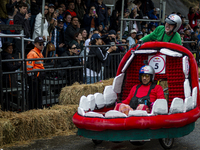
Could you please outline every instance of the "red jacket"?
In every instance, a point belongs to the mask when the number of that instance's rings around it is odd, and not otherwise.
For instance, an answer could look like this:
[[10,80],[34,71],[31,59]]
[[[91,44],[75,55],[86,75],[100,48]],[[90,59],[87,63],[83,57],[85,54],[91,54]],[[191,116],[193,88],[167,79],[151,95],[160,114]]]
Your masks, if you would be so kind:
[[[160,85],[156,85],[154,89],[152,89],[150,95],[149,94],[150,100],[150,102],[154,102],[157,99],[164,99],[164,93],[162,87]],[[150,88],[150,85],[141,85],[141,86],[138,90],[136,96],[136,97],[140,98],[145,96],[147,95]],[[131,100],[134,95],[136,88],[137,85],[136,85],[134,86],[133,86],[128,96],[125,100],[122,101],[122,103],[126,104],[130,105],[129,104]]]
[[188,16],[189,22],[189,26],[190,24],[191,28],[195,28],[193,27],[197,26],[197,19],[200,19],[200,14],[196,13],[192,13],[191,15],[189,12]]

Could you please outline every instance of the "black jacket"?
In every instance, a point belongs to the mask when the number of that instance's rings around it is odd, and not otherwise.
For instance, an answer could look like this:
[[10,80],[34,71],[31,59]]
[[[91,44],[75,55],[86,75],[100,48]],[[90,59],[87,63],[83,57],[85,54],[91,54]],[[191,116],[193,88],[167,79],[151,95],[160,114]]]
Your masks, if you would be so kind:
[[[20,68],[21,64],[17,62],[3,62],[2,65],[2,71],[5,72],[9,72],[14,71]],[[8,87],[10,86],[9,81],[9,75],[3,75],[3,79],[2,82],[3,80],[3,85],[4,87]],[[1,54],[2,60],[12,59],[12,55],[4,51],[2,51]]]
[[7,14],[10,16],[14,15],[13,14],[15,9],[14,8],[15,5],[17,8],[18,2],[17,1],[12,4],[10,3],[6,4],[6,6]]
[[79,32],[80,28],[74,28],[72,24],[69,24],[65,32],[65,36],[64,34],[65,38],[65,44],[68,45],[73,39],[75,33]]
[[[91,22],[93,18],[92,16],[89,16],[89,14],[85,14],[83,18],[84,27],[86,30],[88,34],[89,34],[89,33],[91,26]],[[95,26],[96,29],[98,26],[98,18],[94,18]]]
[[[24,15],[19,12],[17,12],[17,13],[14,17],[14,24],[22,25],[23,29],[24,27],[24,32],[25,38],[27,38],[31,37],[31,29],[29,24],[29,20],[25,19],[25,15]],[[20,34],[20,31],[16,31],[16,34]]]
[[35,2],[31,2],[31,15],[37,15],[40,11],[41,6],[42,8],[42,0],[36,0],[36,4]]
[[103,48],[97,47],[91,47],[91,48],[88,55],[96,55],[93,57],[88,57],[87,64],[87,68],[88,68],[98,73],[100,72],[102,64],[103,63],[108,60],[109,56],[109,53],[106,51],[110,48],[106,47],[108,48],[102,47]]

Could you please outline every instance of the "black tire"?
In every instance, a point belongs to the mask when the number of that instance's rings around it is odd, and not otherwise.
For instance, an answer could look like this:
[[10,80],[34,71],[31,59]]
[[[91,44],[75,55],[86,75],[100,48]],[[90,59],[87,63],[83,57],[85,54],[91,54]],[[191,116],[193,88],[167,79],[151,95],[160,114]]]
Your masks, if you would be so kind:
[[173,145],[174,141],[174,138],[161,138],[163,139],[159,139],[159,142],[164,149],[171,149]]
[[104,141],[102,140],[96,140],[92,139],[93,143],[96,145],[100,144]]
[[147,142],[143,141],[130,141],[130,143],[136,146],[141,146],[145,144]]

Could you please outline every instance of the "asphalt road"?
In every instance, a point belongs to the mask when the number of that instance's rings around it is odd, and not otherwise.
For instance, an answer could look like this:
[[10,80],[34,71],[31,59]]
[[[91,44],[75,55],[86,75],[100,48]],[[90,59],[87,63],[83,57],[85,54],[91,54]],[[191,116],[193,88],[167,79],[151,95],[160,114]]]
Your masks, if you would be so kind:
[[[132,145],[129,141],[125,141],[120,143],[116,143],[104,141],[101,144],[97,145],[94,144],[91,139],[86,139],[88,138],[80,137],[75,135],[72,135],[68,136],[58,136],[51,139],[49,139],[37,140],[33,143],[29,145],[25,145],[18,147],[17,146],[8,148],[4,148],[3,150],[161,150],[163,149],[158,140],[151,140],[150,142],[146,142],[144,145],[140,146],[136,146]],[[188,135],[180,138],[176,138],[174,142],[174,144],[171,150],[200,150],[200,120],[199,118],[195,124],[195,128],[193,132],[192,132]]]

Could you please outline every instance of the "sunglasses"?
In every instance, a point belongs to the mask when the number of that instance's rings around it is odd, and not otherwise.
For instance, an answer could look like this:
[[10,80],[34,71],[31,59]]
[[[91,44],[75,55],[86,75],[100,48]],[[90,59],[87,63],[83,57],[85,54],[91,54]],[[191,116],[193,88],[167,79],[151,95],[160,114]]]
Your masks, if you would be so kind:
[[73,47],[75,48],[70,48],[73,49],[77,49],[77,47]]
[[142,76],[141,74],[142,78],[146,77],[147,78],[151,76],[148,74],[142,74]]
[[39,46],[44,46],[44,44],[39,43]]
[[44,9],[47,10],[49,9]]

